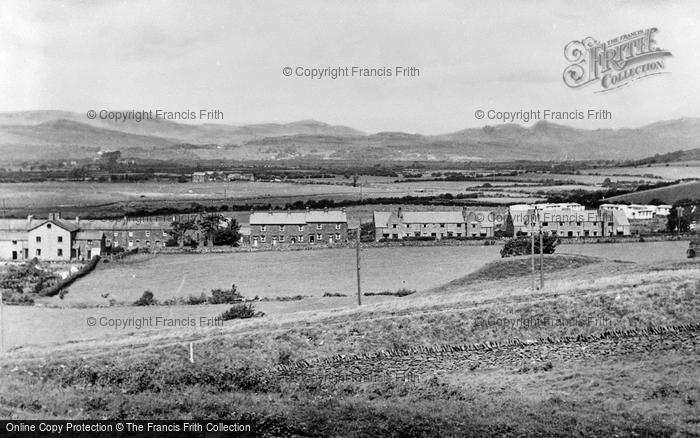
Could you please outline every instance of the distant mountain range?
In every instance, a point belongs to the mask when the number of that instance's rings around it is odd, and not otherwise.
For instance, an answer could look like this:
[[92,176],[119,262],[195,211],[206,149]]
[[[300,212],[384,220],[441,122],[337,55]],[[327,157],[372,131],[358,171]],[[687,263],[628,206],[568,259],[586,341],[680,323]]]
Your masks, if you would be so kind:
[[[633,129],[609,129],[587,130],[541,121],[530,127],[508,124],[466,129],[448,134],[428,136],[398,132],[383,132],[370,134],[348,127],[307,120],[284,124],[258,124],[237,126],[220,124],[191,124],[160,120],[150,120],[118,122],[88,118],[83,114],[61,111],[28,111],[24,112],[0,113],[0,160],[7,162],[60,159],[76,159],[92,157],[99,151],[120,150],[124,156],[166,160],[233,159],[245,160],[310,158],[325,159],[349,159],[373,161],[392,160],[438,160],[461,161],[469,160],[504,161],[525,159],[530,160],[640,159],[658,154],[700,149],[700,118],[687,118],[660,122]],[[687,158],[697,157],[697,152],[689,152]]]

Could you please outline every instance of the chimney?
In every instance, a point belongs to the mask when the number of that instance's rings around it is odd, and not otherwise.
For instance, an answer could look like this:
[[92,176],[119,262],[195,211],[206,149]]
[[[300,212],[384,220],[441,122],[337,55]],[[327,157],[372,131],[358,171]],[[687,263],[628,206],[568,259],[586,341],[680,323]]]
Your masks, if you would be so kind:
[[342,213],[346,213],[346,208],[344,207],[341,208]]
[[251,208],[250,213],[251,215],[254,214],[254,208]]
[[466,205],[465,207],[464,205],[462,208],[462,213],[465,223],[467,220],[468,214]]
[[78,223],[80,219],[79,216],[76,216],[75,218],[75,222]]
[[306,210],[307,215],[310,211],[310,209],[307,205]]
[[33,219],[33,215],[28,215],[27,218],[27,222],[31,222]]
[[324,207],[324,213],[328,213],[329,209],[328,211],[328,207]]
[[288,215],[291,215],[291,209],[289,208],[288,207],[286,211]]

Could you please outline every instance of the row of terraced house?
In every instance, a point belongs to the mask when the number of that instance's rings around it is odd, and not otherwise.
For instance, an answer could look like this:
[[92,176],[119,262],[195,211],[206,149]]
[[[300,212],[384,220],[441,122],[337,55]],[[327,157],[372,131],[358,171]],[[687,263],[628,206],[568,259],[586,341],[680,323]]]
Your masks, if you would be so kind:
[[[578,204],[557,204],[513,205],[508,208],[488,210],[466,208],[437,211],[405,211],[401,207],[391,211],[377,211],[372,215],[375,241],[422,239],[426,240],[491,238],[505,236],[526,235],[541,231],[563,237],[585,238],[592,237],[627,236],[634,233],[636,224],[643,222],[648,229],[650,223],[658,224],[661,229],[671,206],[656,206],[650,215],[651,206],[634,206],[604,205],[594,211]],[[170,239],[171,222],[170,218],[138,220],[126,218],[115,220],[97,220],[65,219],[58,213],[51,213],[45,220],[30,216],[25,219],[0,219],[0,260],[22,261],[36,258],[55,261],[90,258],[115,249],[147,248],[154,251],[165,246]],[[249,227],[242,227],[242,244],[258,248],[315,245],[341,245],[348,242],[348,221],[345,209],[331,210],[326,208],[321,210],[289,211],[250,211]]]

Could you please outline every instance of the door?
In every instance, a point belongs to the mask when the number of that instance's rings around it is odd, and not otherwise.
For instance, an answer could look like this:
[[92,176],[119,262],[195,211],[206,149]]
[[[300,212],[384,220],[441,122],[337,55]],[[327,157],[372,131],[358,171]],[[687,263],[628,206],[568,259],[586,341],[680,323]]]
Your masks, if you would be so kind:
[[18,259],[18,255],[17,251],[12,251],[12,260],[16,260]]

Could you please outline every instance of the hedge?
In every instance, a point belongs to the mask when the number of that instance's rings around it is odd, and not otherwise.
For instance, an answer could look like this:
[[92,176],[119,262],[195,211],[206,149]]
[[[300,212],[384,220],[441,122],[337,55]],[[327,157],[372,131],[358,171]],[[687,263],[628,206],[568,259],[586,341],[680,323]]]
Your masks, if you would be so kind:
[[86,263],[86,264],[75,273],[60,281],[38,292],[40,296],[49,296],[49,297],[57,295],[60,291],[67,287],[75,281],[91,272],[97,265],[100,259],[100,256],[95,256]]

